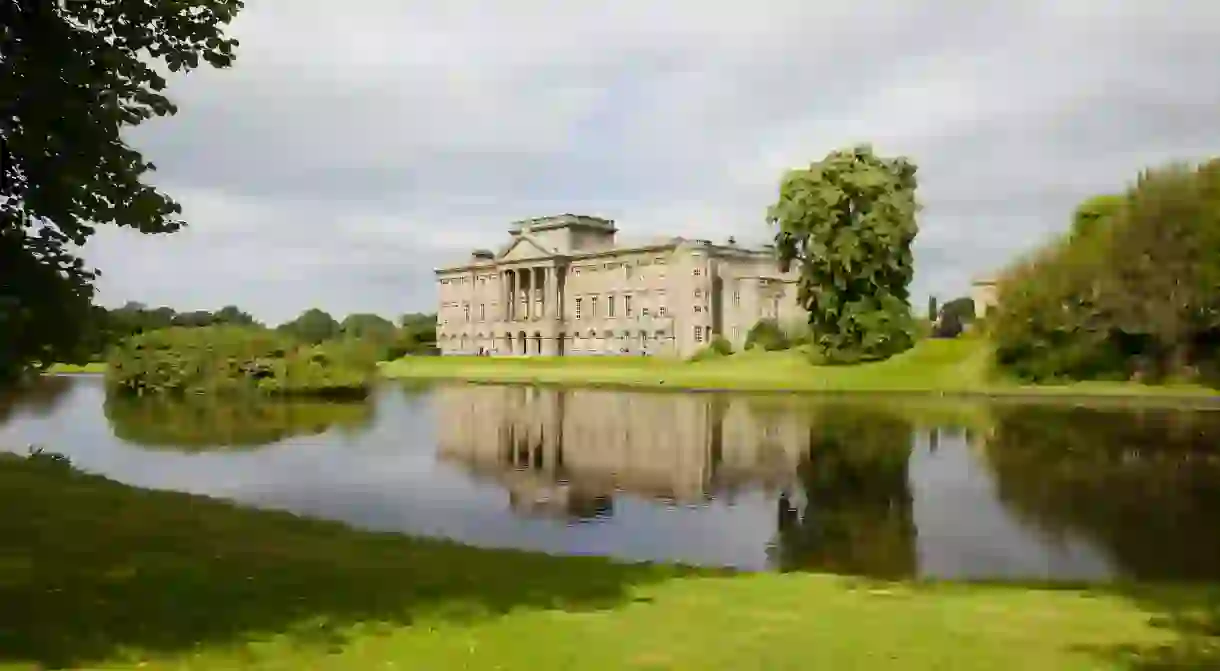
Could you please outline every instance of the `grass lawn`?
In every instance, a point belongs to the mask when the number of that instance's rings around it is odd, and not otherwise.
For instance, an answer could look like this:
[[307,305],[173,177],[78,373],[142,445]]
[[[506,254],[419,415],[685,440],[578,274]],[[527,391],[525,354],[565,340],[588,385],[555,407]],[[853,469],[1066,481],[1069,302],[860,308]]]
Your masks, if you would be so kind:
[[82,365],[74,364],[67,364],[59,363],[51,365],[45,373],[49,374],[93,373],[99,374],[106,372],[106,363],[102,362],[94,362]]
[[1004,395],[1131,396],[1220,396],[1220,391],[1194,385],[1172,385],[1158,386],[1129,383],[1084,382],[1065,385],[1022,385],[998,379],[991,374],[989,349],[984,341],[970,338],[922,341],[913,349],[885,361],[845,366],[818,366],[810,364],[800,352],[748,352],[697,362],[651,357],[543,357],[509,358],[464,356],[408,357],[381,365],[382,375],[395,378],[449,379],[473,382],[500,382],[758,391],[862,392],[932,392]]
[[395,535],[360,532],[345,526],[237,507],[205,498],[136,489],[40,460],[0,455],[0,632],[0,669],[70,668],[117,669],[471,669],[534,670],[685,669],[690,670],[877,669],[1201,669],[1220,664],[1220,591],[1202,587],[1063,587],[882,583],[821,575],[729,573],[483,549]]

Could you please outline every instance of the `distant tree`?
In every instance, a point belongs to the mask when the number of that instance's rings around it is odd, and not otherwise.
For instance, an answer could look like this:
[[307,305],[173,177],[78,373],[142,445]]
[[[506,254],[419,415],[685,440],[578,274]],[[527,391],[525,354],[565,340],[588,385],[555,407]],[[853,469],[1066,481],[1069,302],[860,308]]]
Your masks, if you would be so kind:
[[945,303],[940,309],[935,327],[932,332],[933,337],[944,338],[954,338],[960,335],[965,329],[966,325],[974,321],[975,316],[973,299],[969,297],[960,297]]
[[279,326],[278,330],[285,332],[302,341],[315,344],[339,336],[341,332],[341,326],[328,312],[315,308],[311,308],[300,315],[295,319]]
[[85,243],[99,225],[116,225],[152,234],[179,230],[181,206],[142,180],[154,166],[128,145],[123,130],[151,118],[175,114],[177,108],[160,92],[167,86],[157,64],[177,73],[197,67],[202,60],[219,69],[231,65],[236,41],[225,37],[222,31],[243,5],[240,0],[68,2],[0,0],[0,90],[4,101],[0,113],[0,321],[0,376],[11,377],[33,361],[49,362],[74,349],[90,316],[96,271],[86,267],[72,249]]
[[214,314],[218,324],[248,326],[257,326],[261,324],[250,314],[233,305],[227,305]]
[[917,232],[916,166],[905,158],[881,159],[868,145],[834,152],[805,169],[790,171],[782,180],[778,202],[770,207],[767,220],[778,229],[774,240],[783,271],[795,264],[799,272],[798,301],[808,312],[815,345],[831,361],[883,358],[909,347],[914,334],[908,300],[914,268],[911,248]]
[[436,340],[436,329],[437,315],[433,313],[411,313],[403,315],[400,319],[400,327],[418,342],[435,344]]
[[929,296],[928,303],[928,319],[934,321],[939,317],[937,297],[933,296]]
[[356,313],[345,318],[340,327],[342,334],[347,337],[387,341],[395,337],[397,329],[394,323],[378,315],[370,313]]

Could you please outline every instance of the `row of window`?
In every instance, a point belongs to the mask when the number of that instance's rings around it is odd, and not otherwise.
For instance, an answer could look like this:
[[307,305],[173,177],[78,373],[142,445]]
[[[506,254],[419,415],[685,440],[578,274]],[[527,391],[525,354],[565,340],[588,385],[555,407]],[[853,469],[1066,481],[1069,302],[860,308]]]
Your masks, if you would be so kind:
[[[609,271],[621,268],[629,278],[631,267],[644,267],[652,265],[666,265],[667,262],[664,257],[656,257],[652,261],[644,260],[633,263],[627,262],[609,262],[601,264],[575,265],[570,266],[570,270],[573,275],[580,275],[584,271],[595,272],[599,270]],[[472,276],[464,276],[449,278],[442,278],[439,282],[443,285],[466,285],[471,283]],[[496,275],[489,274],[475,276],[481,285],[486,284],[487,280],[495,279]],[[692,270],[693,276],[702,276],[702,268],[696,268]]]
[[[617,318],[617,308],[619,304],[616,300],[616,296],[606,296],[604,317]],[[622,297],[623,316],[630,318],[635,316],[631,294]],[[585,297],[577,297],[574,301],[574,317],[578,320],[585,318],[584,309]],[[589,317],[603,316],[599,309],[599,296],[594,296],[588,297],[590,312]],[[665,317],[667,313],[667,306],[657,306],[656,315],[660,317]],[[642,316],[651,316],[651,309],[645,305],[640,312]]]

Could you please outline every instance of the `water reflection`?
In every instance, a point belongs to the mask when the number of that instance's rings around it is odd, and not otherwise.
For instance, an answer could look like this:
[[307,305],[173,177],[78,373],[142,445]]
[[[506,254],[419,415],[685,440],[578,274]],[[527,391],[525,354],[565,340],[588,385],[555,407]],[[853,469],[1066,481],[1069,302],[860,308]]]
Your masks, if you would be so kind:
[[1053,539],[1080,535],[1105,548],[1125,573],[1145,579],[1214,579],[1220,569],[1220,491],[1220,412],[1191,410],[1173,411],[1161,409],[1113,411],[1084,408],[1059,409],[1021,406],[997,408],[995,426],[982,443],[996,479],[998,498],[1029,524],[1035,525]]
[[333,428],[349,434],[359,432],[369,427],[374,420],[374,406],[366,402],[339,402],[292,399],[237,402],[198,397],[176,398],[151,398],[106,396],[103,409],[115,436],[124,441],[147,447],[183,450],[200,450],[230,447],[255,447],[270,444],[295,436],[319,435]]
[[45,417],[53,412],[63,400],[64,395],[70,391],[74,378],[70,376],[46,376],[29,380],[16,389],[0,390],[0,424],[26,417]]
[[365,405],[306,403],[243,405],[107,399],[99,379],[53,378],[21,395],[0,398],[0,448],[23,450],[31,442],[68,454],[78,466],[139,486],[177,489],[342,521],[366,528],[442,536],[480,545],[766,569],[829,571],[883,577],[1066,579],[1220,579],[1220,411],[1150,410],[937,400],[612,392],[499,386],[384,387]]

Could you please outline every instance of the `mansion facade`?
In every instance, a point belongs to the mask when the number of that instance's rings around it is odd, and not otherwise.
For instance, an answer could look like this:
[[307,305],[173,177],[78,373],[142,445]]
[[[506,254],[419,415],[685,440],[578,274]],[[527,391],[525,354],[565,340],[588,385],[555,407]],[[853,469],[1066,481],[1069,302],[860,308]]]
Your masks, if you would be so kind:
[[439,296],[437,343],[442,355],[612,355],[616,354],[690,356],[720,335],[740,350],[751,327],[761,319],[773,319],[783,323],[806,320],[796,300],[796,273],[780,273],[773,249],[746,249],[731,241],[719,245],[706,240],[671,238],[650,244],[618,245],[615,240],[617,229],[613,220],[568,214],[516,222],[509,229],[509,240],[497,251],[475,250],[465,263],[435,270]]

